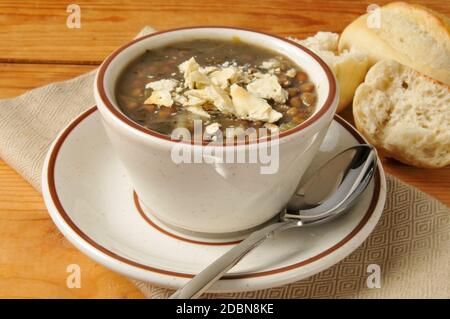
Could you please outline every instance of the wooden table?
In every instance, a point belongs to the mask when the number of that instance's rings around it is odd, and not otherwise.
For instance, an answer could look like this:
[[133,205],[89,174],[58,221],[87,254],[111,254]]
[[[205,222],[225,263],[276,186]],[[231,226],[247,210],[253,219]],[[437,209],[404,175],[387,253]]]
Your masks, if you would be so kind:
[[[149,1],[75,1],[81,8],[81,29],[70,29],[66,27],[67,12],[65,3],[60,1],[10,1],[2,0],[0,6],[0,98],[14,97],[30,89],[52,82],[68,79],[93,69],[114,49],[129,40],[146,24],[158,29],[198,25],[221,25],[251,28],[285,36],[306,37],[320,30],[339,32],[356,17],[366,11],[366,6],[374,1],[280,1],[276,0],[264,1],[190,1],[153,0]],[[87,258],[67,242],[55,227],[46,210],[40,195],[4,162],[0,161],[0,297],[79,298],[135,298],[143,296],[127,279],[110,271]],[[450,168],[435,170],[427,170],[408,167],[392,160],[383,159],[386,171],[432,195],[450,206]],[[73,263],[80,265],[82,273],[81,289],[69,289],[66,285],[66,266]],[[437,0],[421,2],[445,14],[450,15],[450,2]],[[345,111],[344,116],[351,121],[351,112]],[[380,5],[386,1],[375,1]]]

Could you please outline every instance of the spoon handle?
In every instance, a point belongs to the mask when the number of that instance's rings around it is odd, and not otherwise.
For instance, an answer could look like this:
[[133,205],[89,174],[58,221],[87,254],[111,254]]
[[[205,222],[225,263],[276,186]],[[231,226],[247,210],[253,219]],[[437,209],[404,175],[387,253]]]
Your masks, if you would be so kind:
[[248,237],[219,258],[198,274],[184,286],[171,295],[169,299],[184,299],[197,298],[234,266],[247,254],[275,233],[301,224],[301,221],[284,221],[269,225],[259,230],[254,232]]

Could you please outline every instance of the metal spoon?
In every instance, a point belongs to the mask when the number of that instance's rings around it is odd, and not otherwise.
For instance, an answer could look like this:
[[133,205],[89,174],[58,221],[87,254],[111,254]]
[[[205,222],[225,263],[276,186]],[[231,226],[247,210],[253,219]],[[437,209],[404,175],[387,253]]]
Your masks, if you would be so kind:
[[[286,207],[279,215],[278,221],[252,233],[249,237],[234,247],[207,267],[184,286],[175,292],[169,299],[180,299],[197,298],[226,273],[253,249],[278,232],[291,228],[307,225],[313,225],[324,222],[336,217],[346,211],[355,204],[355,200],[365,189],[373,176],[377,162],[377,155],[375,149],[369,145],[358,145],[349,148],[336,155],[317,170],[306,181],[302,182]],[[329,182],[330,176],[334,177],[334,182]]]

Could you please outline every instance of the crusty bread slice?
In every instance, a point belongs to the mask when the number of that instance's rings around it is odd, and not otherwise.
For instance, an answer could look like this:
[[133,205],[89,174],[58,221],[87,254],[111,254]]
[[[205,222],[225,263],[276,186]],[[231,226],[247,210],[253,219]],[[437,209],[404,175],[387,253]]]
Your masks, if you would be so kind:
[[[445,84],[450,85],[450,21],[448,17],[422,6],[400,2],[393,2],[382,7],[377,11],[360,17],[347,26],[340,37],[339,50],[348,50],[352,48],[357,48],[368,56],[372,65],[382,59],[393,59]],[[379,18],[379,24],[372,22]],[[369,15],[374,19],[368,20]]]
[[371,143],[380,148],[390,156],[404,163],[418,167],[431,168],[437,168],[446,166],[450,164],[450,91],[449,86],[433,80],[411,69],[392,60],[382,60],[374,65],[367,74],[364,82],[356,90],[353,105],[353,111],[356,127]]
[[358,86],[364,79],[366,73],[369,67],[369,60],[365,55],[357,51],[357,49],[345,50],[338,54],[338,46],[339,34],[328,32],[318,32],[316,35],[302,40],[291,38],[290,39],[306,47],[311,50],[324,60],[332,70],[338,82],[340,90],[340,99],[337,111],[338,112],[342,111],[345,107],[351,103],[355,91]]

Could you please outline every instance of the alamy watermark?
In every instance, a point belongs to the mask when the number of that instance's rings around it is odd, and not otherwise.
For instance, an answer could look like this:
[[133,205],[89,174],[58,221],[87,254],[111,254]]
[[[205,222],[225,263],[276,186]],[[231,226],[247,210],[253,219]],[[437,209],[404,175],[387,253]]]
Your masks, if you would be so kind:
[[81,9],[79,5],[75,4],[71,4],[67,6],[66,11],[69,14],[66,20],[66,26],[70,29],[72,29],[77,28],[77,29],[81,28]]
[[[278,131],[271,131],[266,128],[235,128],[230,127],[225,129],[225,135],[218,127],[213,132],[203,131],[202,120],[194,120],[194,126],[193,133],[186,128],[181,127],[174,130],[171,135],[172,141],[181,141],[175,144],[171,151],[171,158],[174,163],[179,164],[184,163],[231,164],[235,163],[246,164],[260,164],[260,174],[273,174],[279,171],[279,136]],[[208,141],[205,146],[204,141]],[[266,137],[264,140],[260,137]]]
[[81,267],[77,264],[69,264],[66,268],[66,272],[70,274],[66,277],[66,285],[69,289],[80,288],[81,288]]
[[367,13],[368,13],[366,22],[367,28],[372,29],[380,29],[382,24],[381,17],[381,7],[376,4],[370,4],[367,8]]
[[366,280],[366,284],[369,289],[372,289],[381,288],[381,267],[377,264],[371,264],[367,266],[367,273],[369,273],[369,274]]

